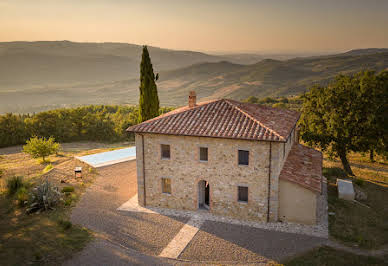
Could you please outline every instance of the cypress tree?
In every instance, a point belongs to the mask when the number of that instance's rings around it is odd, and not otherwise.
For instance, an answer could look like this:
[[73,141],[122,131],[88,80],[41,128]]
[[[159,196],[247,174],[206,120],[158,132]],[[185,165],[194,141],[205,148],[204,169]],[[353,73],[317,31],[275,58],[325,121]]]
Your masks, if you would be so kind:
[[156,82],[155,84],[156,79],[154,74],[152,65],[147,46],[143,46],[142,59],[140,66],[140,85],[139,90],[140,88],[139,111],[139,123],[153,118],[159,115],[159,100],[158,96]]

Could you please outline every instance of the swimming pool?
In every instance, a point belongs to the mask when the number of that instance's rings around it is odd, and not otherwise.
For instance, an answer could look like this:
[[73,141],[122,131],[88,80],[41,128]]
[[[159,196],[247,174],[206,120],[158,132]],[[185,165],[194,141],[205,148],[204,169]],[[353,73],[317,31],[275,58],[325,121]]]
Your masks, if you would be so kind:
[[98,167],[106,166],[118,163],[132,160],[136,159],[136,147],[129,147],[131,148],[126,148],[112,151],[99,153],[85,156],[77,157],[76,158],[92,166],[97,168]]

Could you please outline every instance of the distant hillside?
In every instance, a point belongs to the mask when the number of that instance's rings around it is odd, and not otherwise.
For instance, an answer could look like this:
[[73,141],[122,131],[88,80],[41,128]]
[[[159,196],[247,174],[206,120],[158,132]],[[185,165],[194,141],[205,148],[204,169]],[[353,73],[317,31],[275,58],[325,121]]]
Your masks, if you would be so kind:
[[386,48],[371,48],[367,49],[356,49],[343,53],[343,55],[366,55],[370,54],[383,53],[388,52],[388,49]]
[[[141,53],[141,46],[122,43],[76,43],[65,41],[56,42],[20,42],[0,43],[0,113],[11,112],[34,112],[61,107],[91,104],[138,104],[139,68]],[[196,90],[200,100],[226,97],[243,100],[249,96],[284,96],[298,94],[314,83],[325,84],[340,72],[350,73],[365,69],[381,70],[388,67],[388,49],[372,49],[356,50],[336,55],[301,57],[286,60],[262,59],[266,57],[259,55],[242,54],[224,55],[213,55],[197,52],[172,50],[150,47],[150,52],[155,71],[160,73],[158,84],[160,98],[162,106],[173,106],[185,104],[189,90]],[[288,55],[273,55],[273,59]]]
[[[96,82],[102,82],[120,80],[137,77],[141,56],[142,46],[123,43],[77,43],[66,41],[58,41],[56,42],[16,42],[0,43],[0,88],[7,88],[12,89],[16,86],[29,86],[73,84]],[[150,52],[155,71],[159,71],[179,68],[202,62],[215,62],[224,60],[224,58],[198,52],[169,50],[155,47],[149,47]]]
[[227,61],[238,64],[253,64],[265,59],[286,60],[298,57],[307,57],[321,55],[327,55],[327,53],[321,53],[323,52],[319,53],[274,53],[256,54],[248,53],[226,54],[220,54],[219,56],[223,58]]
[[235,99],[244,99],[250,96],[262,97],[267,96],[283,96],[299,94],[314,84],[319,84],[324,85],[340,73],[353,73],[365,69],[380,71],[388,68],[388,48],[385,52],[372,54],[368,53],[360,55],[349,55],[343,54],[332,56],[326,56],[302,58],[297,58],[284,61],[266,59],[251,65],[237,65],[225,62],[198,64],[185,68],[161,73],[161,77],[159,85],[162,91],[167,92],[164,101],[172,104],[179,102],[183,102],[189,90],[196,90],[200,98],[210,99],[222,97],[227,97]]

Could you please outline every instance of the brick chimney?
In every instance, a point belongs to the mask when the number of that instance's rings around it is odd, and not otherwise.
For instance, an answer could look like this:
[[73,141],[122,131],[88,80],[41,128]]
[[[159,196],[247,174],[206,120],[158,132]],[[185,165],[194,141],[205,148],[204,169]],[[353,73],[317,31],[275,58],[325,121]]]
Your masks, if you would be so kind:
[[196,106],[196,92],[194,91],[190,91],[189,93],[188,104],[190,108],[191,108]]

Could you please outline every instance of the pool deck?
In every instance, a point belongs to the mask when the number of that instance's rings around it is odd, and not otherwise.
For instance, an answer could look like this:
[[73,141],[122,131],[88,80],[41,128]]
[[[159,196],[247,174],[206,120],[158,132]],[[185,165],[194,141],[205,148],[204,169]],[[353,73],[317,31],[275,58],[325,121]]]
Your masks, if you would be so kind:
[[118,163],[125,162],[133,160],[137,159],[136,158],[136,156],[129,156],[131,157],[127,157],[120,159],[104,162],[103,163],[93,164],[83,159],[81,158],[83,157],[74,157],[77,159],[95,168],[97,168],[107,166],[113,165]]
[[95,168],[98,168],[113,165],[119,163],[135,160],[136,158],[136,148],[134,147],[129,147],[131,148],[126,148],[122,149],[99,153],[83,156],[76,156],[75,158]]

